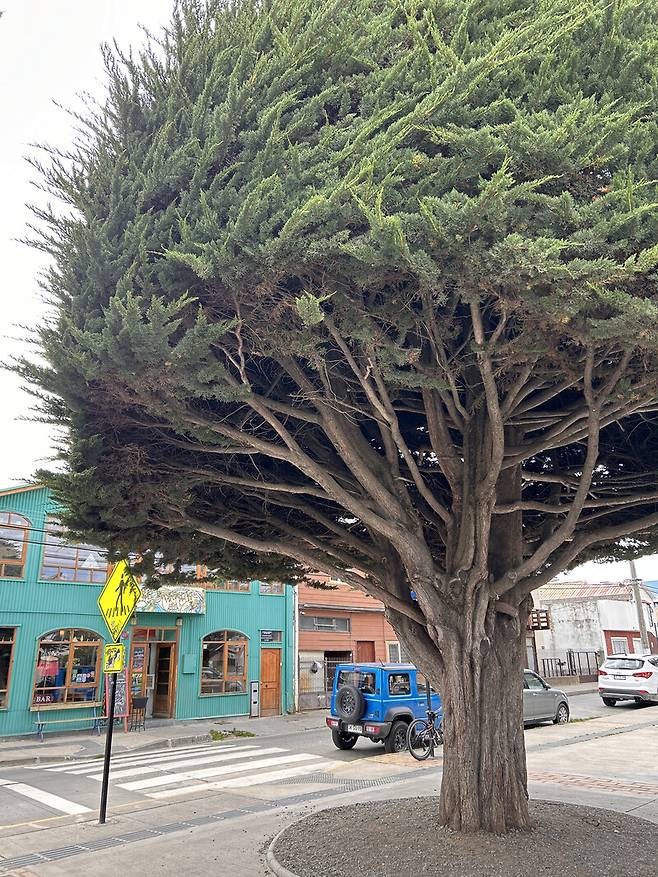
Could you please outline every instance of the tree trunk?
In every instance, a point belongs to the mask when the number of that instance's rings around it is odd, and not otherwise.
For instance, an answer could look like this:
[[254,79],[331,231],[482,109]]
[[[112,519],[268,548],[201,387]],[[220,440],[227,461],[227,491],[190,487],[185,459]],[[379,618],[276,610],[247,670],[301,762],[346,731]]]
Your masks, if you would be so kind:
[[439,816],[440,823],[454,830],[470,832],[481,830],[500,834],[513,829],[529,829],[531,824],[527,804],[527,780],[523,725],[522,673],[525,653],[525,623],[497,613],[491,643],[467,653],[463,648],[463,636],[447,631],[442,649],[443,673],[441,692],[444,712],[444,754]]
[[396,612],[388,610],[389,617],[413,661],[432,681],[441,693],[444,715],[443,774],[440,799],[439,823],[452,829],[467,832],[483,831],[501,833],[514,829],[528,830],[531,826],[528,810],[526,763],[523,728],[523,703],[522,672],[525,662],[525,606],[521,607],[519,619],[496,613],[493,602],[488,609],[486,622],[487,638],[478,638],[470,652],[465,646],[468,638],[466,628],[473,620],[465,613],[463,630],[442,629],[436,632],[440,645],[431,638],[428,630]]

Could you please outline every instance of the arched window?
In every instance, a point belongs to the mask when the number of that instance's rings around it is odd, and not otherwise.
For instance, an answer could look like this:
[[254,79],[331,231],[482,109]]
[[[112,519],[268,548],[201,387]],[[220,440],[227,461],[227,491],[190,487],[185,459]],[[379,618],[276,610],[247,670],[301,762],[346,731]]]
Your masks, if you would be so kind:
[[202,643],[201,695],[246,693],[247,685],[248,637],[241,632],[229,630],[219,630],[204,636]]
[[27,518],[12,512],[0,512],[0,578],[23,578],[30,523]]
[[98,705],[100,701],[100,664],[103,642],[100,636],[93,631],[81,629],[60,629],[51,631],[40,638],[37,654],[32,702],[34,706],[43,707],[74,703],[83,706]]

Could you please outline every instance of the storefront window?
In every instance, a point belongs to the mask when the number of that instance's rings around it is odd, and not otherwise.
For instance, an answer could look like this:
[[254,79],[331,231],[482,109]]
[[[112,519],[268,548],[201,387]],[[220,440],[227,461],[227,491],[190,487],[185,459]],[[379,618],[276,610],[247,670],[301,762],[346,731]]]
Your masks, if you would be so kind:
[[7,708],[12,665],[13,653],[15,638],[15,628],[0,628],[0,709]]
[[107,577],[108,566],[105,551],[94,546],[86,544],[69,544],[65,538],[66,531],[55,519],[47,519],[46,524],[45,541],[41,571],[41,581],[58,581],[103,584]]
[[100,679],[100,662],[103,643],[98,634],[91,631],[75,629],[60,629],[47,634],[39,641],[33,695],[33,706],[39,706],[71,704],[89,705],[98,703],[100,699],[99,683]]
[[201,694],[206,695],[237,693],[245,693],[247,689],[246,675],[248,647],[247,638],[243,633],[236,631],[216,631],[203,638],[202,647]]
[[29,521],[23,516],[10,512],[0,512],[0,578],[23,578],[29,528]]
[[260,594],[275,595],[284,595],[284,584],[276,582],[272,583],[268,582],[259,582],[259,590]]

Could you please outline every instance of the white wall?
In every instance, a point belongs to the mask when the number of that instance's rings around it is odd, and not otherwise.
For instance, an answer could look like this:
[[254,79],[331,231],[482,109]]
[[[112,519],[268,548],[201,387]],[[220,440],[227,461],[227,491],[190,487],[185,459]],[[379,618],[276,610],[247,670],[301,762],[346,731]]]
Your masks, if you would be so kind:
[[563,601],[539,600],[537,608],[546,608],[550,610],[551,622],[551,630],[536,632],[537,655],[541,666],[541,657],[559,656],[568,649],[584,651],[596,651],[603,648],[603,639],[596,600],[567,600]]

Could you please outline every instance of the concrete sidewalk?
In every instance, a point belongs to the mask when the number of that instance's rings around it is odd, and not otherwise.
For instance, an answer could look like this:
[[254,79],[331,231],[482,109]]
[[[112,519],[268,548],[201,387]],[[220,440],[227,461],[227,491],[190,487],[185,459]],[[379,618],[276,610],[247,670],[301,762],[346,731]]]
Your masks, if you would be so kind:
[[[247,717],[198,719],[190,721],[160,720],[147,720],[145,731],[124,732],[122,727],[115,726],[112,753],[139,751],[185,746],[211,741],[213,732],[230,733],[235,729],[259,737],[282,736],[325,728],[325,711],[319,710],[289,715],[252,719]],[[0,738],[0,768],[28,765],[45,764],[50,762],[99,757],[104,753],[105,731],[99,735],[86,731],[46,734],[44,742],[40,743],[35,735]]]

